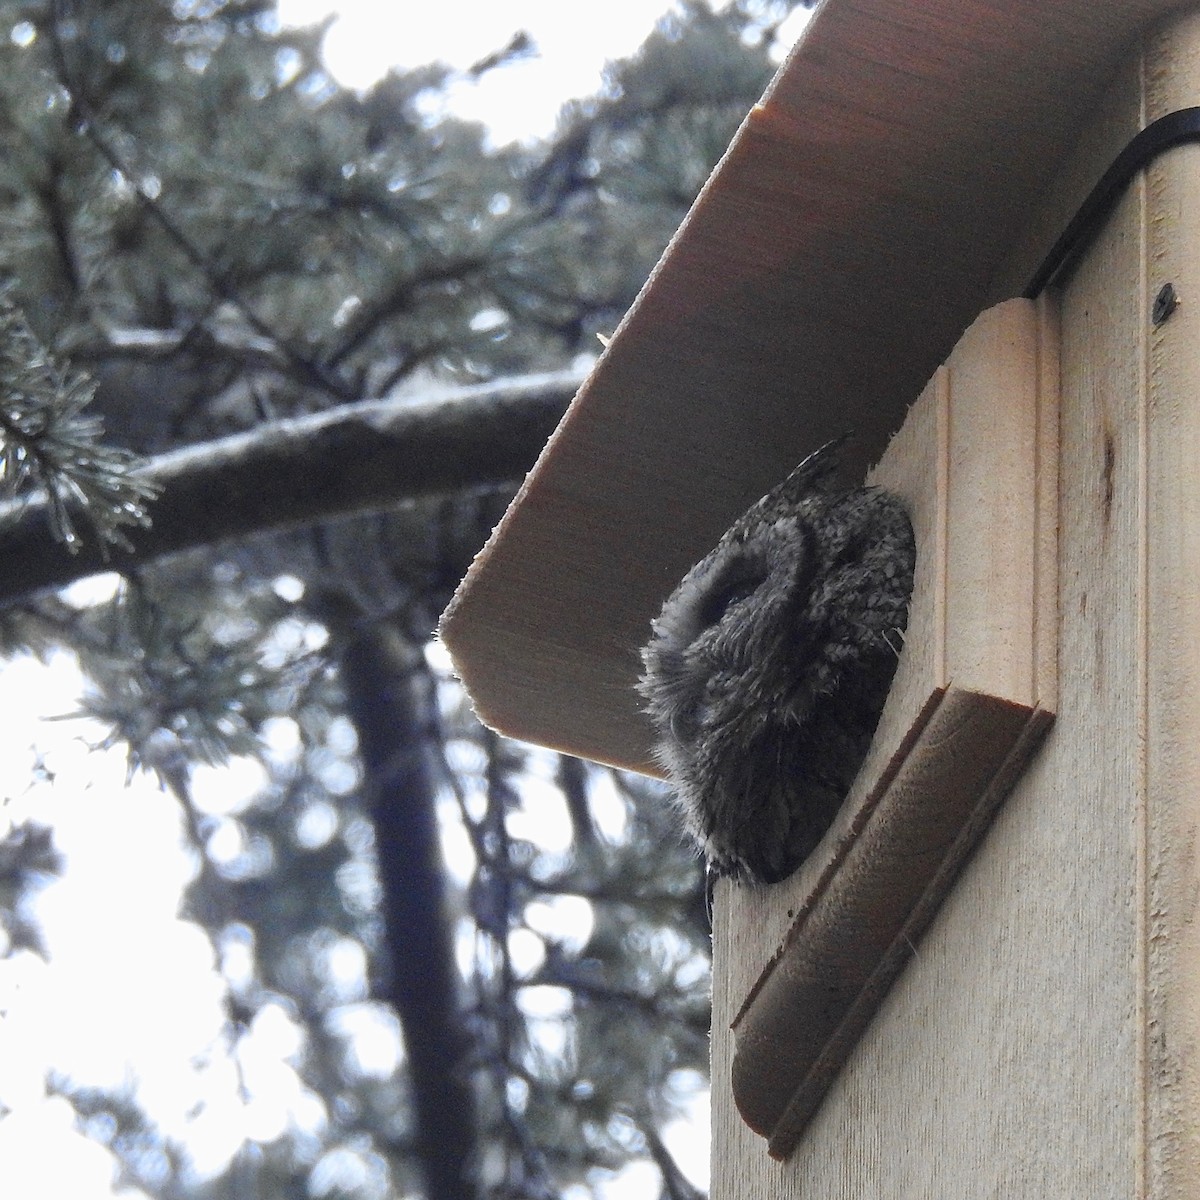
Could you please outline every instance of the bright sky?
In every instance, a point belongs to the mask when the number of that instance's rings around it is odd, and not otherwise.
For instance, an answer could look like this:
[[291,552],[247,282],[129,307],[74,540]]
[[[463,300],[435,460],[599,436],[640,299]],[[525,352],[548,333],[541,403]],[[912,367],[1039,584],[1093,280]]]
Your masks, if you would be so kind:
[[[539,53],[485,74],[479,81],[464,79],[451,90],[451,104],[456,114],[488,124],[497,143],[543,135],[552,131],[558,110],[565,99],[590,95],[600,88],[605,63],[634,53],[656,22],[673,7],[671,0],[612,0],[585,4],[572,0],[397,0],[389,5],[375,0],[277,0],[281,18],[289,24],[310,24],[336,9],[340,14],[325,42],[326,65],[342,83],[356,88],[368,85],[392,65],[415,66],[438,60],[461,72],[506,45],[520,29],[530,34]],[[780,31],[779,45],[791,45],[811,13],[798,9]]]
[[[258,1077],[255,1101],[242,1107],[232,1067],[225,1056],[211,1052],[223,1039],[222,984],[213,970],[213,948],[198,927],[176,917],[183,888],[195,868],[183,844],[180,807],[144,774],[126,784],[122,751],[92,751],[104,732],[87,721],[41,723],[37,712],[60,714],[73,710],[82,682],[72,657],[62,653],[45,665],[27,657],[5,664],[0,682],[0,833],[28,818],[52,827],[66,870],[34,897],[32,908],[48,949],[49,962],[22,950],[0,960],[0,1107],[0,1164],[15,1196],[98,1200],[112,1196],[112,1161],[102,1146],[73,1132],[73,1111],[64,1100],[45,1098],[43,1075],[50,1063],[84,1085],[114,1088],[135,1082],[138,1097],[167,1134],[185,1137],[200,1170],[220,1169],[247,1128],[263,1137],[282,1130],[289,1114],[304,1120],[302,1091],[287,1059],[296,1049],[295,1034],[283,1012],[267,1013],[260,1035],[248,1040],[247,1078]],[[248,762],[223,773],[200,773],[197,799],[216,812],[232,796],[246,796],[263,783],[262,768]],[[195,1121],[187,1113],[200,1103],[206,1111]],[[206,1071],[194,1067],[198,1057],[212,1060]],[[33,770],[39,756],[44,775]]]
[[318,20],[336,7],[340,15],[325,41],[326,64],[342,83],[356,87],[368,85],[392,65],[419,66],[436,60],[461,71],[506,45],[517,30],[526,30],[535,41],[539,54],[486,74],[478,83],[465,79],[452,91],[452,106],[459,115],[488,123],[498,143],[550,132],[563,100],[592,93],[600,86],[603,64],[633,52],[670,5],[669,0],[607,0],[602,4],[579,4],[564,0],[447,0],[437,3],[409,0],[386,4],[373,0],[279,0],[278,8],[284,23],[303,24]]
[[[179,807],[145,775],[125,786],[123,753],[90,751],[99,732],[78,722],[44,725],[36,715],[72,710],[82,682],[71,657],[61,654],[47,666],[23,658],[0,668],[0,836],[29,815],[52,826],[68,870],[37,897],[35,912],[52,955],[49,964],[26,952],[0,959],[0,1160],[7,1194],[25,1200],[130,1200],[143,1194],[114,1188],[112,1158],[102,1144],[78,1134],[70,1104],[44,1096],[45,1065],[52,1062],[83,1083],[114,1087],[127,1080],[166,1133],[184,1135],[201,1171],[219,1169],[245,1133],[267,1139],[287,1123],[315,1122],[289,1061],[296,1048],[296,1030],[283,1011],[260,1014],[240,1062],[255,1099],[243,1108],[228,1059],[208,1052],[222,1039],[222,992],[206,937],[174,914],[193,866],[182,846]],[[278,0],[283,20],[296,25],[340,11],[326,43],[328,68],[346,85],[366,86],[392,64],[419,65],[437,59],[461,70],[505,45],[517,29],[530,33],[540,53],[455,88],[451,100],[456,114],[487,121],[497,142],[548,133],[564,100],[596,91],[605,61],[631,54],[670,5],[664,0],[616,0],[584,5],[562,0],[340,0]],[[677,1122],[666,1131],[668,1145],[697,1184],[707,1186],[707,1094],[692,1081],[689,1120]],[[396,1036],[367,1005],[352,1002],[362,964],[347,962],[345,1020],[355,1027],[362,1052],[383,1070],[394,1064]],[[215,814],[261,784],[261,768],[244,765],[230,774],[197,780],[197,797]],[[645,1162],[615,1178],[605,1194],[636,1200],[658,1195],[658,1172]],[[780,41],[794,40],[807,14],[799,13]],[[54,781],[37,777],[35,743]],[[198,1072],[191,1060],[207,1054],[212,1066]],[[189,1120],[187,1113],[202,1101],[204,1117]],[[549,914],[561,931],[571,914]],[[287,753],[287,730],[279,730],[279,753]]]
[[[0,666],[0,836],[28,819],[51,827],[66,868],[32,897],[31,914],[44,937],[48,959],[23,950],[0,958],[0,1171],[19,1200],[130,1200],[144,1193],[114,1189],[114,1161],[100,1142],[79,1133],[70,1103],[45,1094],[45,1071],[51,1065],[79,1085],[115,1089],[127,1084],[166,1136],[180,1139],[201,1176],[222,1170],[245,1135],[267,1142],[293,1126],[318,1132],[324,1118],[292,1066],[302,1045],[300,1031],[282,1007],[260,1011],[233,1064],[227,1055],[223,984],[214,970],[214,949],[201,929],[175,915],[195,867],[185,844],[179,804],[144,773],[126,783],[124,750],[96,751],[105,730],[85,720],[45,722],[39,714],[58,715],[74,711],[83,682],[72,656],[58,653],[46,665],[26,656]],[[331,981],[344,995],[334,1015],[365,1071],[385,1075],[395,1069],[403,1052],[392,1015],[366,1000],[365,965],[358,944],[348,943],[327,961]],[[679,1099],[686,1116],[667,1127],[663,1137],[685,1170],[702,1187],[707,1181],[708,1092],[691,1072],[678,1072]],[[224,769],[198,770],[193,779],[196,805],[213,818],[236,814],[266,779],[257,762],[237,760]],[[563,850],[571,834],[560,794],[535,778],[514,817],[513,832]],[[585,940],[592,918],[589,904],[566,897],[530,912],[530,924],[562,941]],[[630,1165],[599,1192],[613,1200],[648,1200],[658,1194],[658,1171],[644,1161]],[[556,989],[544,988],[525,996],[531,1026],[551,1052],[562,1035]],[[299,737],[284,719],[267,732],[269,752],[286,760],[298,749]],[[516,931],[511,949],[518,969],[544,953],[544,943],[526,931]],[[461,845],[447,844],[449,866],[466,880],[471,852],[464,832]],[[622,806],[600,795],[598,816],[604,826],[624,815]],[[239,1066],[248,1097],[240,1095]],[[464,966],[471,944],[464,938]]]

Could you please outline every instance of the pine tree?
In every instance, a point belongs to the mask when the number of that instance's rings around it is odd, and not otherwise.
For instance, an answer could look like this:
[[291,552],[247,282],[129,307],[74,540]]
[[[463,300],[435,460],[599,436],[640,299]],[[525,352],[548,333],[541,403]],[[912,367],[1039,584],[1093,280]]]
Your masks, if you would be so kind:
[[[300,1076],[324,1114],[319,1136],[296,1128],[265,1144],[247,1141],[219,1178],[202,1180],[134,1099],[52,1079],[88,1128],[103,1128],[128,1182],[158,1196],[555,1196],[643,1156],[660,1166],[664,1196],[690,1194],[661,1139],[682,1084],[707,1070],[707,940],[701,879],[652,784],[501,740],[481,729],[428,641],[438,613],[561,409],[599,334],[612,331],[770,71],[771,28],[792,5],[747,2],[716,14],[693,0],[658,28],[635,58],[610,68],[602,95],[570,104],[549,144],[492,148],[480,126],[427,114],[453,74],[443,66],[389,75],[361,97],[337,88],[320,63],[321,30],[284,30],[263,0],[25,0],[0,17],[0,196],[6,216],[0,230],[0,431],[4,480],[21,499],[0,512],[8,572],[0,630],[6,647],[71,647],[90,681],[84,708],[181,809],[198,864],[187,915],[209,934],[225,979],[227,1051],[232,1058],[266,1012],[280,1009],[304,1031]],[[0,845],[0,915],[10,947],[38,945],[19,904],[31,877],[57,869],[49,833],[24,825]],[[249,805],[219,825],[241,850],[217,853],[216,826],[192,795],[195,765],[259,754],[269,781]],[[343,1019],[349,1005],[379,1023],[398,1020],[407,1050],[400,1071],[365,1070]],[[562,809],[571,845],[554,852],[520,834],[520,813],[534,792]],[[124,579],[113,601],[80,610],[44,590],[108,565]],[[465,883],[446,872],[441,845],[454,826],[474,863]],[[271,722],[295,728],[296,752],[283,760],[262,752]],[[554,912],[586,912],[578,938],[555,931]],[[368,963],[362,980],[331,970],[338,954]],[[520,38],[477,69],[495,70],[530,44]]]

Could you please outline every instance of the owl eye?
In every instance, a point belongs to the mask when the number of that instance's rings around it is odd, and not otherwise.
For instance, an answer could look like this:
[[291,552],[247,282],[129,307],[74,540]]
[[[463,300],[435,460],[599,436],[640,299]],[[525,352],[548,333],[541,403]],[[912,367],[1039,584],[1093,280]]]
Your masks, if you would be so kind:
[[718,575],[702,599],[698,613],[702,628],[707,628],[719,622],[731,607],[753,595],[765,581],[767,572],[760,563],[744,558],[738,558],[727,564]]

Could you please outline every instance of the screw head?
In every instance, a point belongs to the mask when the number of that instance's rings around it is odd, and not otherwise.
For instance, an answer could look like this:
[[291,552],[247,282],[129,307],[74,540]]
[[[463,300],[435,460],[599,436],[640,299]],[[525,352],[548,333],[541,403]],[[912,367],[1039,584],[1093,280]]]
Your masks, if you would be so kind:
[[1179,298],[1172,283],[1167,281],[1159,290],[1152,304],[1151,317],[1153,327],[1158,327],[1168,319],[1179,303]]

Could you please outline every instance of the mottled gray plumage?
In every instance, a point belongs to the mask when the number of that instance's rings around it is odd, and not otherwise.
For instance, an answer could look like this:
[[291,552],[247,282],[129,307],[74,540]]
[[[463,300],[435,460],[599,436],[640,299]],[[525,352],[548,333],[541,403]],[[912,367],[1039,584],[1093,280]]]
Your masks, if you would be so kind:
[[639,686],[658,735],[656,754],[671,778],[689,832],[702,847],[712,871],[752,882],[775,882],[789,875],[816,846],[844,799],[868,748],[896,668],[913,580],[915,546],[909,519],[898,499],[875,487],[836,488],[830,481],[839,438],[814,453],[732,525],[709,554],[692,568],[663,606],[643,655],[645,671]]

